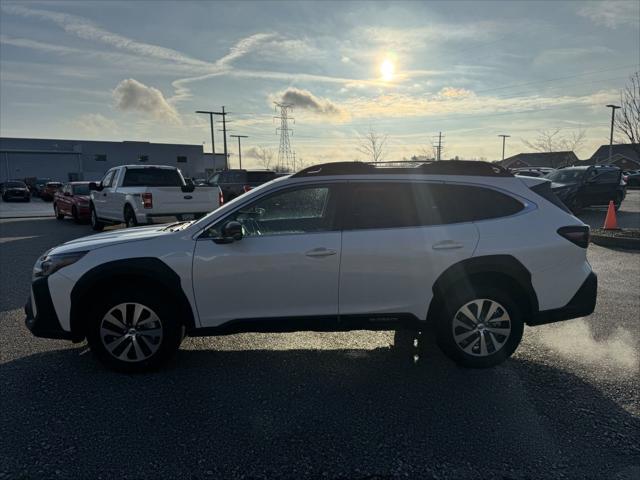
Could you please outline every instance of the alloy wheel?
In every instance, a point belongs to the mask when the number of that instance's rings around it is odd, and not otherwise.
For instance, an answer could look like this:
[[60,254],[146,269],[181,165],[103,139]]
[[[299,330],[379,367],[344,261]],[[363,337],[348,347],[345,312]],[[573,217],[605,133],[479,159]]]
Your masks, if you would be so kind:
[[465,353],[473,356],[486,357],[499,351],[505,344],[509,338],[511,331],[511,319],[507,311],[500,303],[490,299],[475,299],[463,305],[456,313],[452,323],[453,337],[458,348]]
[[156,313],[148,307],[139,303],[120,303],[110,309],[104,316],[100,325],[100,338],[105,348],[111,355],[119,360],[127,362],[138,362],[148,359],[158,351],[162,342],[163,334],[163,328],[162,323]]

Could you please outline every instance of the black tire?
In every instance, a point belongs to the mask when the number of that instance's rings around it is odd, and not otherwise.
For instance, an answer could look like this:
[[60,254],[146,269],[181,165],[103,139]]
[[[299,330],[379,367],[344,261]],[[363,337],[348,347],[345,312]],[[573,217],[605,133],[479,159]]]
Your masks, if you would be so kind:
[[94,231],[98,231],[98,232],[103,230],[105,225],[101,222],[97,216],[97,214],[93,205],[91,205],[90,210],[90,220],[91,226]]
[[57,220],[63,220],[64,218],[64,214],[59,211],[57,203],[54,203],[53,207],[55,216]]
[[5,203],[6,202],[8,201],[6,195],[2,195],[2,199]]
[[30,197],[26,197],[25,200],[25,202],[30,202],[31,200],[31,198]]
[[[160,295],[150,288],[141,288],[137,285],[124,284],[112,290],[92,308],[89,314],[87,330],[87,339],[93,353],[104,365],[113,370],[125,373],[139,373],[152,371],[160,367],[176,353],[183,338],[183,326],[178,322],[179,314],[169,295]],[[112,318],[121,319],[123,327],[104,319],[109,312],[114,312]],[[141,313],[138,319],[138,325],[134,325],[136,308],[140,308]],[[144,320],[145,326],[140,325]]]
[[124,221],[126,228],[128,228],[137,227],[138,225],[137,219],[135,214],[131,206],[130,205],[126,205],[124,211],[124,217],[125,223]]
[[73,221],[77,224],[81,223],[80,218],[79,218],[76,206],[74,205],[72,208],[72,215]]
[[[493,286],[475,285],[467,283],[461,283],[447,292],[435,322],[437,342],[442,351],[459,365],[470,368],[487,368],[500,364],[512,355],[521,341],[524,325],[521,311],[508,290]],[[475,323],[458,311],[473,301],[478,301],[481,321]],[[497,319],[490,322],[482,319],[492,305],[499,305],[491,317]],[[498,318],[506,318],[501,312],[507,313],[508,320],[499,321]],[[498,334],[497,331],[505,332],[509,326],[508,334]],[[472,313],[478,313],[473,311],[473,305],[468,309]],[[460,346],[458,342],[466,335]]]

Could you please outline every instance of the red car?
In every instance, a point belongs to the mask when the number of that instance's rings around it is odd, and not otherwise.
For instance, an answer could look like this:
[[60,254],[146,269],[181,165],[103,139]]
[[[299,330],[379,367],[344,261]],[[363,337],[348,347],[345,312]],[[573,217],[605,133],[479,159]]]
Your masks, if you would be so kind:
[[44,201],[51,201],[54,199],[55,195],[61,188],[63,184],[59,182],[48,182],[41,191],[40,196]]
[[89,182],[70,182],[63,185],[60,189],[55,192],[53,199],[53,207],[57,219],[62,220],[66,216],[70,216],[78,223],[86,221],[90,218],[89,200],[90,193],[89,188]]

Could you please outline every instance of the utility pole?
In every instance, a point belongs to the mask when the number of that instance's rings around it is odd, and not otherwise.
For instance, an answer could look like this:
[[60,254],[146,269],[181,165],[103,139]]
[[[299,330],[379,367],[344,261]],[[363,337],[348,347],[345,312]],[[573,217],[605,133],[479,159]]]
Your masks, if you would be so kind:
[[612,157],[613,134],[614,130],[615,116],[615,110],[621,108],[620,106],[619,106],[611,104],[605,106],[612,109],[611,116],[611,126],[610,135],[609,156],[609,164],[611,163]]
[[286,170],[291,168],[292,154],[289,136],[289,132],[293,130],[288,127],[288,120],[293,120],[293,118],[289,117],[289,111],[294,107],[290,104],[274,102],[276,107],[280,109],[280,115],[273,118],[280,120],[280,127],[276,129],[276,133],[280,133],[280,141],[277,166],[282,170],[286,171]]
[[242,169],[242,165],[241,148],[241,138],[248,138],[248,136],[244,135],[230,135],[230,137],[234,137],[238,139],[238,143],[239,161],[239,168]]
[[509,135],[501,134],[497,136],[500,137],[502,137],[502,160],[506,159],[505,158],[505,148],[506,138],[508,138],[511,136]]
[[215,168],[215,150],[214,137],[213,116],[216,115],[222,116],[224,143],[225,169],[228,169],[228,157],[227,146],[226,123],[226,117],[227,113],[224,106],[222,106],[222,112],[208,111],[196,111],[196,113],[204,114],[208,114],[210,118],[211,128],[212,152],[213,156],[214,166]]
[[197,111],[194,113],[203,114],[207,114],[209,115],[210,123],[211,137],[212,149],[212,153],[214,156],[214,163],[215,161],[215,153],[214,132],[214,126],[213,115],[217,113],[216,112],[206,111]]
[[442,156],[443,142],[443,137],[442,132],[439,132],[436,143],[432,145],[435,150],[435,157],[436,161],[437,161],[441,160]]

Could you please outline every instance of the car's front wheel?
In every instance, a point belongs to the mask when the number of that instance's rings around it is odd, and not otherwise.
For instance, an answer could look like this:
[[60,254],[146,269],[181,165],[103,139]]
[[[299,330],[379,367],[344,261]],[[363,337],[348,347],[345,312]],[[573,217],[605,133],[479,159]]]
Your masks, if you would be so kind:
[[90,211],[90,220],[91,226],[94,231],[102,231],[104,228],[104,223],[103,223],[98,219],[97,214],[95,207],[91,204]]
[[438,344],[445,354],[462,366],[473,368],[484,368],[494,366],[501,363],[512,355],[521,341],[524,325],[520,309],[507,291],[492,287],[475,287],[471,285],[449,291],[436,323]]
[[89,320],[87,338],[92,351],[100,361],[113,370],[129,373],[150,371],[159,367],[177,351],[183,336],[183,328],[177,320],[178,314],[171,302],[161,299],[156,293],[138,288],[122,286],[116,290],[92,310]]
[[53,207],[54,209],[54,213],[57,220],[63,220],[64,218],[64,214],[60,212],[59,208],[57,203],[54,203]]

